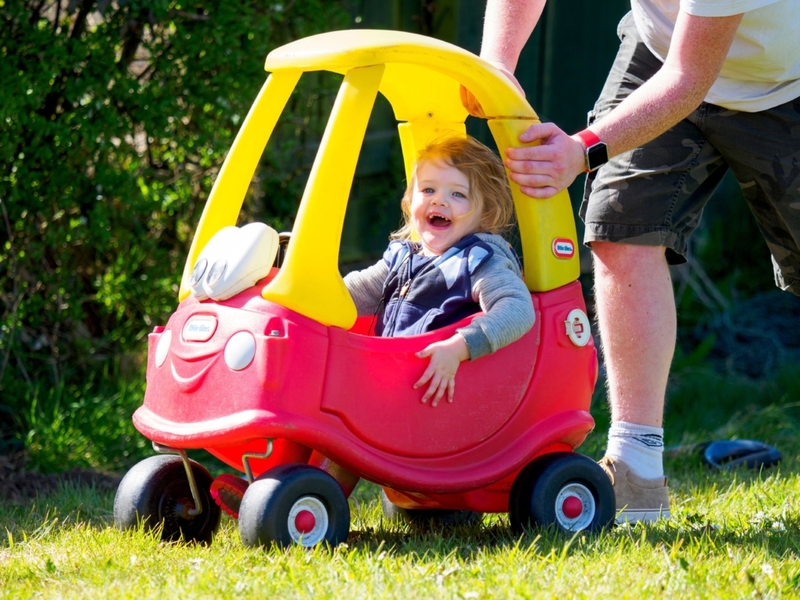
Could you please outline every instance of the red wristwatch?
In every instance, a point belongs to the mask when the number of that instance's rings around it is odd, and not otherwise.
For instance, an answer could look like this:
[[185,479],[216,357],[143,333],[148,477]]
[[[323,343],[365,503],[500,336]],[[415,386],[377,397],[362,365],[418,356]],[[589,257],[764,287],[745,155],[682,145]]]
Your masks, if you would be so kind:
[[582,140],[584,145],[585,165],[585,171],[590,173],[609,161],[607,146],[596,134],[588,129],[585,129],[575,134]]

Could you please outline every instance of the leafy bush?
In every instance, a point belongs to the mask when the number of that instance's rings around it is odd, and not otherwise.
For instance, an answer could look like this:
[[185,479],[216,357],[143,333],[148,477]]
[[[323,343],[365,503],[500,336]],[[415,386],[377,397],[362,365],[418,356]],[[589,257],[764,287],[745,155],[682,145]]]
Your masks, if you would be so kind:
[[108,368],[92,370],[86,381],[80,384],[59,383],[54,386],[36,386],[18,417],[25,426],[24,442],[26,466],[40,472],[58,472],[67,466],[74,467],[120,470],[152,453],[150,443],[135,430],[130,415],[141,403],[144,391],[144,376],[120,380],[115,377],[116,365],[114,360]]
[[[0,291],[0,388],[6,413],[33,415],[21,409],[50,386],[81,384],[96,367],[115,355],[134,355],[134,360],[122,360],[121,375],[140,371],[135,356],[143,347],[146,332],[174,309],[180,276],[192,231],[225,154],[265,78],[262,62],[269,51],[296,38],[348,26],[340,1],[292,0],[265,4],[256,0],[58,0],[0,0],[0,246]],[[296,208],[304,166],[304,146],[314,137],[313,122],[290,118],[280,129],[281,141],[264,156],[250,206],[268,213],[276,227],[283,227]],[[293,96],[289,111],[326,100],[325,81],[310,81]]]

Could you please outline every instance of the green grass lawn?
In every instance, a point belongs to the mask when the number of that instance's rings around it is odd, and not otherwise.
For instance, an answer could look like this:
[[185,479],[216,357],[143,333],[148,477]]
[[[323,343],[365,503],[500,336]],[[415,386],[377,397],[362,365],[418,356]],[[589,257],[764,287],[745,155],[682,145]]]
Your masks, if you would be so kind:
[[361,484],[351,503],[353,519],[349,541],[336,549],[247,549],[241,544],[235,522],[226,517],[212,546],[164,545],[147,532],[120,533],[111,526],[112,494],[99,495],[89,488],[64,487],[57,493],[23,506],[4,506],[0,515],[6,538],[0,548],[0,596],[11,598],[266,597],[363,598],[635,597],[732,598],[800,595],[800,521],[800,480],[796,477],[797,459],[793,457],[768,474],[712,472],[698,466],[674,465],[672,485],[673,520],[649,526],[619,526],[603,534],[568,536],[548,530],[531,532],[518,538],[511,536],[505,516],[488,516],[480,526],[424,533],[382,522],[376,486]]
[[[534,530],[516,538],[509,532],[507,515],[489,515],[480,525],[426,532],[383,521],[377,486],[361,482],[350,501],[352,520],[349,541],[336,549],[248,549],[241,544],[235,522],[224,515],[216,540],[209,547],[160,543],[153,534],[143,531],[122,533],[113,528],[113,493],[65,484],[57,492],[26,503],[0,505],[0,597],[88,598],[167,598],[362,597],[399,598],[611,597],[736,598],[800,596],[800,458],[795,446],[800,430],[800,389],[795,366],[788,365],[763,382],[724,376],[702,368],[678,370],[672,383],[666,420],[668,444],[689,444],[707,439],[748,438],[769,442],[784,452],[782,465],[764,472],[712,470],[703,466],[695,453],[679,454],[668,459],[673,519],[651,525],[619,526],[601,534],[568,536],[551,530]],[[580,450],[597,459],[605,447],[606,410],[601,390],[594,405],[599,427]]]

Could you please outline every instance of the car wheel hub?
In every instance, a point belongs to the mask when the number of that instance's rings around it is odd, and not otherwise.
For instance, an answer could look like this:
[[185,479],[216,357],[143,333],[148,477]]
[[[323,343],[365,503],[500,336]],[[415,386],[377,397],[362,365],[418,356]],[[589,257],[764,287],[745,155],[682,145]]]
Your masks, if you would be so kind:
[[324,540],[328,529],[328,513],[326,507],[319,499],[313,496],[306,496],[297,500],[292,507],[288,516],[288,530],[293,541],[305,547],[315,546]]
[[596,510],[596,503],[591,491],[582,484],[573,482],[566,485],[559,491],[555,501],[556,520],[560,526],[569,531],[578,531],[588,528],[594,519]]

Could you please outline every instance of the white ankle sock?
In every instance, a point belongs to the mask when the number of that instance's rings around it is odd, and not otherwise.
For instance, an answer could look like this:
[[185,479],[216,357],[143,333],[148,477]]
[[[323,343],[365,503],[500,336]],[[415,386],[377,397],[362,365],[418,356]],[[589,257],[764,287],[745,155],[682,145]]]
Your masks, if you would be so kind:
[[651,479],[664,476],[663,465],[663,428],[635,424],[623,421],[612,422],[608,437],[607,456],[625,463],[633,473],[644,478]]

